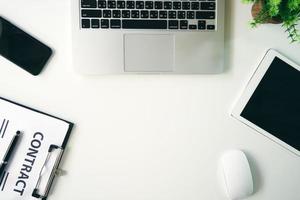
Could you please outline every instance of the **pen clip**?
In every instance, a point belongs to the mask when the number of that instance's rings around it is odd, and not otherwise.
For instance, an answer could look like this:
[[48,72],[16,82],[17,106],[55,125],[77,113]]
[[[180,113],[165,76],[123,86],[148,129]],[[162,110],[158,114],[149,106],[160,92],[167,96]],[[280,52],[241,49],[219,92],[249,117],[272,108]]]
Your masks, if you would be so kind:
[[48,152],[48,154],[41,170],[39,176],[35,189],[33,191],[32,196],[38,198],[42,199],[46,199],[48,195],[53,181],[56,175],[56,172],[58,169],[59,164],[63,154],[64,150],[63,148],[56,145],[50,145]]

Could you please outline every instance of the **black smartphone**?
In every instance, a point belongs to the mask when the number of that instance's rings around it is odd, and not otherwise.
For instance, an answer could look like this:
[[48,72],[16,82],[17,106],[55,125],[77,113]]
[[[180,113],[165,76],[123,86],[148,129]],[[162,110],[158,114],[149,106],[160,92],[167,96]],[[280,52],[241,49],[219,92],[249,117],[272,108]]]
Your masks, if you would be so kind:
[[0,55],[1,55],[12,62],[33,75],[38,75],[42,70],[51,56],[52,52],[51,48],[50,48],[44,44],[23,31],[11,23],[0,16]]

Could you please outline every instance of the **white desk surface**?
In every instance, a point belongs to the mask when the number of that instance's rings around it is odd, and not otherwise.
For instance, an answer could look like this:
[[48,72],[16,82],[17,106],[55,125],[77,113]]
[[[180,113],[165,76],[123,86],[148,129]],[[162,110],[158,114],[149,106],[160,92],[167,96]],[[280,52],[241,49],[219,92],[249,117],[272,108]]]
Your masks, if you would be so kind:
[[74,72],[71,63],[70,0],[0,0],[0,14],[51,46],[55,51],[54,57],[40,76],[34,77],[21,70],[1,57],[0,62],[0,96],[4,97],[58,116],[74,122],[76,126],[73,132],[61,167],[68,172],[57,180],[49,200],[220,200],[227,199],[219,185],[217,174],[217,163],[223,151],[233,148],[239,148],[247,153],[254,173],[255,185],[255,194],[248,200],[300,200],[300,158],[230,117],[229,113],[260,60],[268,48],[275,48],[300,64],[300,44],[290,44],[280,26],[265,25],[257,29],[250,29],[247,23],[250,18],[250,6],[241,4],[239,0],[227,0],[226,29],[226,72],[219,75],[166,76],[162,75],[126,75],[85,77]]

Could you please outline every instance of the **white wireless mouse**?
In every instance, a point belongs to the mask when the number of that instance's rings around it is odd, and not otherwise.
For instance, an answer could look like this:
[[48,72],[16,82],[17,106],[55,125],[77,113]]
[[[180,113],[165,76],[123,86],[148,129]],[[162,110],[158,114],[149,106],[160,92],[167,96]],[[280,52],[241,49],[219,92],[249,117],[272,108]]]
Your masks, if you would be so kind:
[[246,156],[242,151],[238,150],[230,150],[226,152],[222,155],[221,162],[221,167],[223,175],[225,186],[229,199],[234,200],[238,200],[243,199],[249,196],[253,193],[253,180],[251,170]]

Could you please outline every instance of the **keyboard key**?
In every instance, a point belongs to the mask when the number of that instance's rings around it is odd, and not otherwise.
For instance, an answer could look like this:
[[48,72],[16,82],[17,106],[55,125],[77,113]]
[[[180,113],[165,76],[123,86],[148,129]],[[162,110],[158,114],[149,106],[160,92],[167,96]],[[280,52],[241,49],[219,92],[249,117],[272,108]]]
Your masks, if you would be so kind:
[[131,10],[131,18],[139,18],[140,14],[139,16],[139,11],[137,10]]
[[136,9],[144,9],[144,1],[136,1]]
[[117,19],[114,19],[110,20],[110,28],[114,29],[118,29],[121,28],[121,20]]
[[184,11],[178,11],[178,19],[185,19],[186,17],[186,12]]
[[111,18],[111,10],[103,10],[103,18]]
[[169,20],[169,29],[178,29],[178,20]]
[[90,28],[91,24],[90,26],[90,19],[82,19],[82,28]]
[[128,10],[122,10],[122,18],[130,18],[130,11]]
[[167,17],[167,11],[159,11],[159,18],[164,19],[168,18]]
[[102,14],[101,10],[81,10],[81,16],[84,17],[88,17],[92,18],[90,17],[97,18],[101,18]]
[[182,9],[185,10],[189,10],[190,8],[190,2],[182,2]]
[[215,19],[215,12],[209,11],[197,11],[196,14],[196,19]]
[[204,10],[215,10],[216,9],[216,5],[215,2],[201,2],[201,9]]
[[145,4],[145,9],[153,9],[153,1],[146,1]]
[[149,11],[145,10],[142,10],[140,14],[141,14],[141,18],[149,18]]
[[124,9],[125,7],[125,1],[117,1],[117,8],[120,9]]
[[102,0],[98,1],[98,8],[106,8],[107,5],[105,0]]
[[206,21],[204,20],[199,20],[198,23],[198,29],[201,30],[205,30],[206,28]]
[[97,1],[95,0],[81,0],[81,7],[84,8],[96,8],[97,6]]
[[124,19],[126,20],[122,20],[122,28],[125,29],[167,29],[167,20],[128,20]]
[[180,29],[187,29],[188,27],[188,21],[186,20],[181,20],[180,23]]
[[190,19],[195,19],[195,12],[193,11],[187,11],[187,18]]
[[189,29],[192,30],[196,29],[198,27],[195,25],[189,25]]
[[101,19],[101,28],[109,28],[109,20],[107,19]]
[[91,20],[92,28],[99,28],[100,27],[99,20],[97,19],[93,19]]
[[207,29],[210,30],[215,30],[215,25],[207,25]]
[[152,10],[150,12],[150,18],[158,18],[158,11]]
[[109,9],[110,8],[116,8],[116,1],[109,0],[107,3]]
[[121,16],[121,11],[119,10],[113,10],[113,18],[120,18]]
[[168,11],[168,18],[171,19],[176,19],[176,11]]
[[173,9],[176,10],[180,10],[181,8],[181,2],[177,1],[174,1],[173,4]]
[[127,1],[126,4],[126,8],[129,9],[134,9],[135,7],[135,2],[133,1]]
[[199,10],[200,9],[199,2],[191,2],[191,9],[194,10]]
[[164,9],[170,9],[168,10],[172,9],[172,2],[170,1],[164,1]]
[[163,8],[163,4],[162,1],[155,1],[154,5],[155,9],[162,9]]

